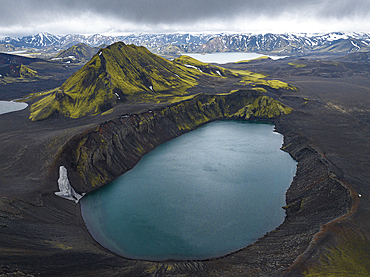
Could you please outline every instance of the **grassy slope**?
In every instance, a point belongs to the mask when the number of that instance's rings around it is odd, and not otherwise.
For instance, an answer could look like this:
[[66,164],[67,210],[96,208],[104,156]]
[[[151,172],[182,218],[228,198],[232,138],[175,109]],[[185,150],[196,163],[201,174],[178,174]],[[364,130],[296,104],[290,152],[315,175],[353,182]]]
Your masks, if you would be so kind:
[[232,72],[239,75],[239,76],[243,79],[239,82],[244,85],[259,86],[266,86],[275,89],[281,89],[298,90],[295,87],[287,83],[283,82],[279,80],[267,80],[265,79],[269,76],[260,73],[256,73],[251,71],[245,70],[232,70]]
[[19,69],[19,73],[20,77],[27,78],[25,77],[32,78],[38,77],[37,73],[38,72],[27,67],[22,64],[23,65],[20,65]]
[[368,235],[366,234],[344,228],[343,229],[337,228],[338,241],[332,244],[335,246],[326,247],[324,253],[323,252],[318,263],[311,266],[304,271],[304,277],[317,277],[321,276],[330,277],[365,276],[370,276],[370,265],[368,261],[370,260],[370,241]]
[[59,52],[55,57],[56,58],[67,58],[72,56],[76,59],[82,61],[87,61],[91,59],[96,52],[97,49],[95,49],[83,43],[82,43],[75,45],[65,50]]
[[34,104],[31,109],[30,119],[35,120],[39,120],[47,118],[55,113],[74,118],[86,115],[93,115],[105,112],[120,102],[135,100],[152,98],[162,93],[181,95],[185,93],[187,89],[197,84],[195,77],[200,73],[197,70],[174,63],[153,54],[143,47],[138,47],[121,43],[116,43],[104,49],[101,49],[85,66],[74,74],[58,89],[50,91],[49,95]]

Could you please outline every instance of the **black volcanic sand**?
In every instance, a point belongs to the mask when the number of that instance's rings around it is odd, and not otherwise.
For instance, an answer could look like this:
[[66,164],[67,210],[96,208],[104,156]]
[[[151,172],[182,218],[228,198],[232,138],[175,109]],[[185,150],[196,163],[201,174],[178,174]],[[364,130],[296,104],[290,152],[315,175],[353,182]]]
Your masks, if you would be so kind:
[[109,119],[121,114],[138,113],[156,107],[152,105],[121,105],[110,115],[85,118],[76,120],[56,118],[39,122],[28,121],[29,109],[0,116],[0,233],[0,275],[5,276],[193,276],[301,276],[304,271],[318,266],[322,256],[334,247],[341,251],[341,242],[347,238],[347,234],[360,238],[364,245],[369,245],[370,218],[369,213],[370,189],[367,184],[370,179],[369,160],[370,81],[365,72],[354,72],[352,64],[345,66],[340,76],[337,71],[329,72],[332,76],[319,74],[327,66],[316,62],[312,67],[295,68],[287,65],[287,61],[267,61],[236,65],[245,69],[267,73],[273,78],[279,78],[298,87],[299,91],[271,90],[267,94],[294,108],[293,112],[276,120],[276,129],[285,136],[285,148],[299,163],[296,177],[287,193],[287,218],[281,226],[245,249],[221,258],[204,261],[154,262],[125,259],[110,252],[99,246],[89,235],[80,216],[78,205],[53,195],[58,190],[56,166],[54,160],[62,146],[73,136],[90,129]]
[[80,69],[84,65],[80,64],[64,64],[60,62],[54,62],[38,59],[30,59],[31,61],[35,60],[37,61],[27,64],[27,67],[33,70],[37,71],[38,77],[34,78],[12,78],[12,82],[6,84],[0,83],[0,100],[11,100],[21,98],[31,93],[36,93],[38,92],[50,90],[60,86],[75,72]]

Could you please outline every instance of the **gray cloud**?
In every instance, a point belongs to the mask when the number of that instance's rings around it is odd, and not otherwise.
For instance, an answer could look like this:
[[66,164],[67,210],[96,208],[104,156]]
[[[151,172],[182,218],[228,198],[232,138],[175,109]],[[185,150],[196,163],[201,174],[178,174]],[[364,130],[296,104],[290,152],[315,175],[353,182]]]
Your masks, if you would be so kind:
[[164,25],[176,24],[177,27],[183,24],[188,25],[207,22],[212,23],[223,22],[226,31],[229,23],[239,18],[247,19],[251,22],[262,17],[271,20],[284,17],[288,20],[295,18],[302,20],[324,20],[328,19],[343,20],[351,20],[366,19],[370,14],[370,1],[364,0],[314,0],[310,1],[306,0],[215,0],[116,0],[105,1],[101,0],[87,0],[83,1],[67,0],[0,0],[0,30],[13,30],[33,29],[40,25],[44,27],[58,25],[58,21],[62,22],[83,17],[86,21],[85,28],[90,24],[89,17],[92,24],[95,17],[112,22],[116,20],[118,25],[125,22],[137,27],[144,26],[154,29]]

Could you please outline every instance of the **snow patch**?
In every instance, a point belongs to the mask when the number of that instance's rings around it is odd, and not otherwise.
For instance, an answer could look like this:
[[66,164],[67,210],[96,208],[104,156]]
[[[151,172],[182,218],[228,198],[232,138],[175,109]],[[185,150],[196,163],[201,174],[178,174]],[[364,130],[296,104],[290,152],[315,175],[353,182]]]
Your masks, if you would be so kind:
[[350,37],[344,33],[330,33],[323,37],[326,37],[327,41],[333,41],[343,39],[347,39]]
[[73,188],[72,188],[68,179],[67,170],[64,166],[60,166],[59,171],[59,177],[58,181],[59,191],[54,193],[56,194],[56,195],[66,199],[74,201],[76,204],[82,197],[83,196],[75,192]]
[[153,87],[154,86],[149,86],[149,89],[154,92]]
[[217,70],[216,73],[222,77],[221,73],[219,73],[221,72]]
[[351,44],[356,47],[357,47],[359,51],[361,48],[355,43],[351,40]]
[[[2,114],[19,111],[24,109],[29,105],[26,103],[16,102],[12,101],[0,101],[0,115]],[[0,76],[2,76],[1,74]]]
[[189,68],[193,68],[199,70],[201,73],[202,71],[200,69],[200,68],[190,65],[186,64],[183,65]]

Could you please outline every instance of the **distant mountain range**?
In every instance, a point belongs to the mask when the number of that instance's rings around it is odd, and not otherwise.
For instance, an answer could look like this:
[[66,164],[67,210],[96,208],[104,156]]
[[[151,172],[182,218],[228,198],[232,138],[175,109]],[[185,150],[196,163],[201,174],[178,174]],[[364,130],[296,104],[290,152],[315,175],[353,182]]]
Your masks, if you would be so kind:
[[36,48],[38,49],[52,47],[60,49],[64,49],[80,43],[86,44],[92,47],[98,47],[102,45],[110,45],[116,42],[121,41],[127,44],[133,44],[139,46],[144,46],[156,54],[177,54],[189,52],[209,53],[212,52],[258,52],[280,54],[301,54],[313,52],[316,53],[344,53],[363,52],[370,51],[370,33],[352,33],[334,32],[326,34],[255,34],[143,34],[122,36],[88,35],[70,35],[60,36],[47,33],[39,33],[33,36],[28,36],[21,38],[15,38],[7,37],[0,39],[0,51],[14,50],[14,47],[18,48]]

